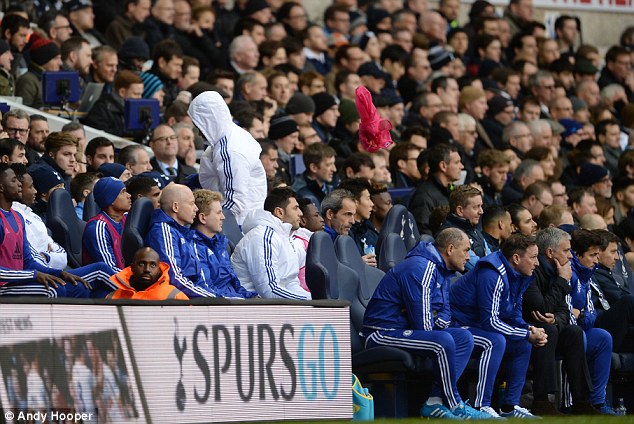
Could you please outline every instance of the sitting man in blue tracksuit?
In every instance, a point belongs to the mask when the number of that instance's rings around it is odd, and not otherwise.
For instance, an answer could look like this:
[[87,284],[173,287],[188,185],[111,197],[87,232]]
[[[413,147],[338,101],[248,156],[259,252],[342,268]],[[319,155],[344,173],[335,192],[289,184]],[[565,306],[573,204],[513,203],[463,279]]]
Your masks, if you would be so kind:
[[197,210],[193,193],[187,186],[172,183],[165,187],[161,193],[160,208],[155,210],[152,215],[150,227],[145,239],[145,246],[150,247],[159,253],[160,260],[170,265],[169,273],[171,283],[191,299],[199,297],[216,297],[216,291],[214,286],[208,284],[203,277],[202,268],[196,255],[193,242],[191,237],[192,233],[188,226],[192,224],[196,216]]
[[[589,399],[595,408],[604,415],[616,415],[615,411],[605,403],[607,385],[610,373],[612,346],[612,337],[608,331],[594,326],[597,316],[592,299],[592,278],[599,261],[599,254],[604,242],[600,234],[594,231],[584,230],[577,230],[572,232],[571,246],[572,250],[572,258],[571,262],[573,274],[570,283],[573,290],[567,300],[569,306],[571,323],[579,325],[583,329],[585,338],[587,360],[593,384]],[[572,400],[564,384],[564,404],[567,408],[572,405]]]
[[466,330],[450,326],[449,290],[450,278],[455,275],[455,271],[462,271],[469,258],[470,242],[463,230],[448,228],[438,234],[434,243],[418,243],[404,260],[386,274],[377,287],[366,309],[362,334],[365,339],[365,347],[390,346],[403,349],[415,355],[436,357],[437,361],[434,368],[435,379],[430,396],[421,409],[421,415],[428,418],[471,419],[488,419],[490,415],[476,410],[461,400],[456,383],[465,368],[473,348],[473,336]]
[[[495,417],[522,418],[537,418],[519,405],[521,392],[524,385],[532,348],[547,344],[547,337],[543,329],[528,325],[522,318],[522,295],[533,280],[533,272],[538,263],[538,248],[534,238],[515,233],[504,241],[499,250],[481,259],[474,268],[455,282],[450,288],[450,299],[453,325],[465,327],[474,335],[474,351],[480,357],[479,378],[474,406]],[[507,358],[506,380],[508,384],[499,415],[491,406],[491,399],[496,376],[503,358]]]
[[194,248],[202,270],[202,277],[208,285],[215,287],[217,296],[225,298],[246,298],[257,297],[257,293],[246,290],[241,284],[233,269],[227,248],[228,241],[227,237],[221,234],[224,217],[221,204],[222,196],[219,192],[202,189],[195,191],[194,196],[198,211],[192,227]]

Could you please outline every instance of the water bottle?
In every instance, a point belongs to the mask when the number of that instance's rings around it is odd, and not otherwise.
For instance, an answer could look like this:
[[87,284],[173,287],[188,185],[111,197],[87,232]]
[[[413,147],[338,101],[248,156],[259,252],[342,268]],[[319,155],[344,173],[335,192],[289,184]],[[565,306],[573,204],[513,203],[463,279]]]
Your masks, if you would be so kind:
[[624,404],[624,400],[623,398],[619,398],[618,402],[618,406],[616,409],[617,416],[618,415],[626,415],[627,411],[627,410]]
[[373,245],[365,245],[364,243],[364,255],[369,255],[367,254],[375,255],[375,246]]

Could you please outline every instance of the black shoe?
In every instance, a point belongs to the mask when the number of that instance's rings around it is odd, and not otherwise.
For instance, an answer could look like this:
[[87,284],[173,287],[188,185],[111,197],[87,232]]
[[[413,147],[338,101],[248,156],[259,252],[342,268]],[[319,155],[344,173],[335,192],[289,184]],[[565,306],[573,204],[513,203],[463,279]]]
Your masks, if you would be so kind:
[[590,402],[586,401],[584,402],[576,402],[572,404],[571,413],[574,415],[601,415],[601,412],[594,407]]
[[564,414],[557,410],[552,403],[546,400],[537,400],[533,402],[533,406],[531,409],[531,413],[535,415],[542,416],[563,416]]

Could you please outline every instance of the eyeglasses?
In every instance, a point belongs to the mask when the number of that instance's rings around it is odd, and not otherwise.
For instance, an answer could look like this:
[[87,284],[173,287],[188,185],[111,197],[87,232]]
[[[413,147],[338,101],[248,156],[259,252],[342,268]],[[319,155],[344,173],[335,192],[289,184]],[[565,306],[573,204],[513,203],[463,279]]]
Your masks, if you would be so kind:
[[28,127],[27,129],[11,128],[8,127],[4,130],[9,134],[14,134],[27,135],[30,129]]
[[165,136],[156,138],[151,140],[151,141],[156,142],[165,142],[169,140],[170,141],[175,141],[179,138],[175,135],[170,135],[172,136]]

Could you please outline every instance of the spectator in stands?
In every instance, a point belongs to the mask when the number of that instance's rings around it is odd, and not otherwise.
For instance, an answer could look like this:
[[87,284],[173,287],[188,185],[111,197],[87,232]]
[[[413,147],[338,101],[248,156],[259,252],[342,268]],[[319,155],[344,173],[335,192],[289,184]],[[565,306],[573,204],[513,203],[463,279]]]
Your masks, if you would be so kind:
[[64,180],[62,175],[49,166],[32,166],[28,168],[28,173],[32,176],[34,188],[37,192],[35,202],[32,206],[33,211],[46,223],[47,215],[48,200],[53,192],[58,189],[64,189]]
[[66,124],[62,127],[62,132],[67,132],[74,136],[78,139],[78,152],[84,152],[87,144],[86,136],[84,126],[78,122],[73,121]]
[[290,99],[285,108],[285,112],[292,117],[299,126],[306,125],[310,125],[312,122],[315,109],[315,104],[311,97],[297,91]]
[[292,188],[299,196],[308,198],[319,208],[325,196],[329,194],[338,185],[335,162],[336,153],[333,148],[322,143],[313,143],[305,148],[302,156],[306,170],[302,174],[296,175]]
[[513,121],[514,115],[514,105],[512,100],[501,95],[496,95],[488,101],[488,117],[482,120],[482,125],[494,146],[499,149],[504,147],[503,134],[505,128]]
[[13,96],[15,91],[15,79],[11,71],[12,65],[14,58],[9,45],[4,39],[0,39],[0,95],[5,96]]
[[0,162],[11,164],[16,163],[22,164],[26,166],[28,163],[25,152],[25,146],[19,140],[12,138],[4,138],[0,140]]
[[[133,203],[140,198],[144,197],[151,200],[156,210],[160,207],[161,189],[159,185],[159,182],[152,178],[140,175],[137,175],[126,182],[126,187],[129,194],[130,194],[132,203]],[[145,174],[151,174],[150,172]]]
[[542,229],[550,227],[558,227],[563,224],[574,225],[574,221],[571,213],[567,206],[563,205],[553,205],[549,207],[545,207],[541,214],[540,214],[538,223],[539,225],[539,229]]
[[62,43],[72,36],[72,29],[69,21],[65,14],[56,10],[50,10],[44,13],[39,22],[39,27],[45,32],[49,39],[53,40],[61,48]]
[[209,286],[201,277],[201,265],[197,259],[193,242],[188,238],[182,243],[183,238],[190,232],[187,226],[193,224],[197,211],[194,196],[188,187],[178,184],[170,184],[161,192],[160,207],[153,212],[152,219],[145,241],[145,245],[151,247],[158,252],[161,261],[170,265],[169,273],[172,284],[178,288],[190,298],[199,297],[215,297],[215,291],[213,286]]
[[[324,220],[318,208],[308,198],[299,198],[298,203],[302,212],[302,215],[300,223],[301,228],[310,232],[311,234],[318,231],[323,231],[325,226]],[[297,239],[297,236],[304,238],[306,234],[301,234],[296,231],[294,235]]]
[[634,206],[634,180],[623,175],[624,176],[617,176],[613,181],[613,187],[612,187],[614,195],[613,202],[615,205],[615,213],[614,220],[617,225],[628,215]]
[[553,199],[552,192],[549,184],[543,181],[536,181],[528,186],[524,192],[520,204],[526,208],[531,213],[533,220],[537,221],[541,213],[545,207],[553,206]]
[[[474,406],[482,412],[494,417],[511,418],[537,418],[526,409],[519,406],[521,394],[530,360],[532,347],[539,348],[549,343],[544,329],[527,324],[522,317],[521,304],[522,294],[531,283],[534,270],[538,263],[538,249],[534,238],[520,235],[512,235],[503,243],[499,252],[494,253],[479,261],[476,267],[451,285],[450,294],[452,321],[469,330],[474,335],[474,351],[480,354],[479,367],[481,371]],[[503,358],[507,358],[507,368],[506,375],[509,380],[499,414],[490,406],[497,373]]]
[[144,172],[148,172],[152,170],[152,166],[150,162],[150,158],[144,146],[138,145],[129,145],[121,150],[118,157],[118,162],[126,167],[134,177]]
[[62,177],[66,190],[70,190],[70,180],[73,174],[76,160],[75,156],[77,152],[77,138],[68,133],[62,132],[51,132],[45,142],[45,152],[41,161],[29,167],[29,174],[32,169],[41,168],[46,168],[50,170],[55,171]]
[[259,57],[259,53],[257,45],[251,37],[247,35],[242,35],[233,39],[229,47],[230,67],[236,77],[241,75],[248,71],[253,71],[258,65]]
[[529,88],[532,95],[538,100],[540,107],[540,118],[546,119],[551,117],[548,107],[554,98],[555,88],[555,82],[553,76],[550,72],[540,70],[529,78]]
[[460,112],[465,113],[473,117],[476,121],[476,128],[478,135],[477,146],[484,147],[493,148],[495,147],[491,139],[482,125],[482,120],[485,118],[488,107],[486,96],[482,89],[471,86],[467,86],[462,89],[458,103]]
[[612,196],[612,181],[610,177],[608,169],[602,166],[592,163],[585,163],[580,166],[578,181],[579,186],[584,187],[590,187],[595,197],[602,197],[609,200]]
[[260,144],[261,148],[260,159],[265,170],[266,175],[267,179],[271,179],[275,177],[278,171],[279,163],[278,149],[276,145],[269,141],[261,141]]
[[357,178],[363,178],[369,181],[374,177],[375,171],[375,164],[369,154],[360,152],[355,152],[348,157],[343,163],[341,173],[343,180]]
[[388,191],[387,185],[382,183],[372,182],[370,191],[371,199],[374,205],[370,220],[372,221],[376,230],[380,232],[384,220],[393,205],[392,197]]
[[[1,37],[9,46],[14,59],[11,72],[17,77],[21,76],[27,69],[27,64],[26,59],[23,53],[28,41],[30,32],[30,24],[28,19],[18,14],[8,14],[4,16],[0,25]],[[36,40],[31,40],[33,44]]]
[[119,49],[118,52],[119,65],[122,70],[125,69],[137,72],[142,72],[144,63],[150,58],[150,49],[142,37],[134,36],[125,40]]
[[131,208],[131,197],[122,181],[113,177],[103,177],[97,181],[93,189],[94,200],[102,211],[87,222],[82,238],[82,262],[86,264],[103,261],[118,273],[125,267],[121,243],[126,214]]
[[108,26],[105,35],[108,45],[118,50],[126,40],[133,36],[145,37],[145,30],[143,24],[150,14],[151,0],[125,0],[124,9],[123,13],[117,15],[113,21]]
[[343,189],[335,189],[324,198],[320,208],[325,224],[324,231],[329,234],[334,242],[338,235],[348,235],[351,228],[354,223],[354,219],[356,211],[356,204],[354,195],[350,191]]
[[291,232],[299,228],[302,214],[294,192],[286,187],[273,189],[268,195],[264,204],[264,210],[255,210],[248,214],[243,226],[245,235],[236,247],[231,259],[234,270],[243,286],[247,291],[256,292],[263,298],[281,298],[299,300],[311,300],[311,294],[301,287],[298,276],[300,269],[303,265],[290,238]]
[[178,157],[178,138],[172,128],[163,123],[153,130],[149,145],[155,156],[149,161],[155,171],[168,176],[177,183],[182,183],[188,176],[196,173],[196,169],[190,166],[186,165],[184,161]]
[[464,167],[461,162],[459,153],[455,147],[447,144],[440,144],[433,147],[427,151],[427,163],[429,167],[429,179],[419,184],[416,189],[410,203],[410,210],[413,214],[420,232],[431,235],[431,231],[429,227],[429,216],[434,209],[440,206],[449,206],[449,195],[454,183],[458,180]]
[[113,142],[104,137],[96,137],[90,141],[86,147],[85,152],[88,170],[90,172],[97,172],[100,166],[105,163],[114,163],[115,151]]
[[[45,141],[49,134],[50,134],[48,122],[46,116],[35,114],[30,117],[28,137],[26,144],[26,156],[30,165],[34,164],[40,161],[45,149]],[[14,135],[17,139],[18,134]]]
[[29,48],[29,70],[16,80],[16,86],[15,95],[22,97],[24,105],[39,109],[43,106],[42,91],[42,72],[56,72],[60,70],[62,64],[60,50],[53,41],[40,38],[33,42]]
[[609,170],[611,175],[618,175],[618,162],[619,158],[623,152],[620,145],[620,128],[619,123],[615,120],[605,120],[598,123],[595,129],[597,139],[602,145],[606,161],[605,165]]
[[513,179],[505,185],[502,191],[502,196],[503,204],[507,205],[521,201],[525,189],[531,184],[536,181],[544,181],[545,178],[543,169],[538,161],[531,159],[527,159],[522,161],[513,174]]
[[145,29],[145,40],[152,51],[161,41],[174,39],[174,23],[175,9],[173,0],[158,0],[152,4],[150,15],[145,19],[143,24]]
[[201,158],[200,175],[200,181],[203,188],[221,192],[226,200],[222,207],[231,210],[239,224],[243,222],[248,212],[262,207],[267,192],[265,171],[259,159],[261,149],[251,135],[241,129],[233,122],[229,109],[218,92],[207,91],[194,98],[189,108],[189,115],[209,146]]
[[90,111],[90,113],[81,121],[85,124],[95,128],[104,130],[113,135],[120,136],[126,135],[125,125],[124,104],[125,100],[130,99],[137,99],[141,98],[144,90],[143,82],[140,76],[132,71],[126,70],[119,71],[114,80],[114,90],[110,93],[105,93],[99,98]]
[[514,203],[505,207],[511,215],[512,229],[513,234],[518,233],[528,236],[533,236],[537,235],[538,227],[536,222],[533,218],[530,212],[524,206]]
[[572,277],[570,245],[570,235],[557,228],[546,228],[537,233],[537,243],[539,250],[539,266],[536,270],[536,280],[529,286],[524,295],[522,308],[524,320],[530,324],[544,329],[552,343],[537,349],[533,349],[532,356],[533,367],[542,371],[534,375],[533,388],[534,398],[532,412],[541,415],[559,415],[558,410],[548,401],[548,394],[556,392],[556,351],[563,359],[563,368],[567,375],[573,402],[572,411],[576,414],[586,414],[595,415],[599,412],[587,401],[591,388],[588,367],[585,356],[583,330],[578,326],[571,323],[571,314],[566,303],[566,297],[571,291],[569,282]]
[[157,76],[163,84],[163,89],[165,93],[165,97],[163,101],[163,105],[171,105],[176,98],[179,90],[177,86],[178,79],[182,72],[183,54],[179,45],[172,40],[163,40],[157,44],[152,51],[153,66],[150,71],[151,74]]
[[[408,255],[404,261],[388,272],[374,292],[365,312],[362,335],[368,348],[379,346],[400,346],[417,355],[436,355],[439,348],[438,366],[449,372],[436,374],[429,399],[422,405],[421,413],[422,417],[469,418],[484,418],[485,414],[475,410],[461,400],[456,383],[467,363],[473,347],[473,336],[466,330],[450,326],[451,319],[446,294],[449,288],[449,278],[456,271],[462,271],[468,258],[469,242],[465,234],[457,229],[448,229],[441,232],[433,243],[419,243]],[[433,346],[433,354],[428,346]],[[443,404],[443,396],[447,404]]]
[[597,213],[596,201],[592,190],[584,187],[576,187],[569,191],[568,205],[572,211],[576,225],[582,217],[587,214],[593,214]]
[[16,139],[25,144],[27,143],[30,129],[30,118],[28,114],[21,109],[14,108],[3,114],[2,119],[2,126],[3,130],[8,136]]
[[402,188],[415,187],[417,182],[421,179],[421,174],[417,164],[417,159],[420,153],[420,149],[412,143],[407,142],[403,142],[395,145],[390,152],[390,169],[395,188]]
[[277,145],[278,163],[277,176],[282,178],[289,186],[293,183],[294,177],[291,173],[291,155],[299,142],[298,138],[299,134],[299,129],[296,122],[289,115],[280,115],[273,118],[268,133],[268,139],[272,140]]
[[349,234],[355,242],[362,258],[366,264],[376,267],[377,266],[375,250],[378,240],[379,234],[377,230],[370,219],[374,209],[374,205],[371,199],[370,192],[371,186],[368,179],[360,178],[346,180],[340,184],[339,188],[347,190],[351,192],[355,199],[356,211],[354,217],[354,223],[350,229]]
[[606,329],[612,335],[614,352],[634,352],[634,340],[628,336],[634,329],[634,298],[629,287],[617,283],[612,272],[617,265],[619,258],[619,238],[610,232],[605,230],[595,231],[602,239],[597,265],[592,280],[592,298],[596,311],[597,317],[595,323],[596,327]]
[[265,77],[260,72],[254,71],[247,71],[241,74],[236,83],[236,98],[240,100],[253,101],[259,101],[264,99],[267,95],[267,91],[268,83]]
[[85,39],[77,36],[73,36],[64,42],[61,47],[62,70],[69,71],[77,71],[85,83],[89,75],[92,64],[93,64],[91,46],[89,42]]
[[449,199],[449,213],[442,228],[458,228],[467,234],[470,240],[471,248],[469,253],[470,258],[466,265],[467,270],[471,270],[479,259],[489,254],[491,251],[486,242],[482,231],[478,228],[480,224],[480,218],[483,214],[482,205],[482,195],[480,190],[469,185],[461,185],[451,192]]
[[92,48],[106,43],[105,39],[101,33],[95,28],[95,17],[92,6],[92,2],[85,0],[70,0],[64,4],[64,5],[68,12],[68,16],[74,34],[89,41],[91,49]]
[[217,296],[227,298],[249,298],[257,296],[256,292],[247,291],[241,284],[233,269],[227,248],[228,240],[225,236],[221,234],[223,222],[225,218],[221,208],[222,197],[220,193],[202,189],[193,192],[198,210],[192,226],[193,231],[192,235],[197,257],[202,266],[202,277],[207,284],[214,287]]
[[176,35],[176,39],[183,48],[185,54],[199,60],[201,75],[206,75],[216,67],[215,65],[225,60],[222,52],[218,47],[218,38],[215,34],[214,27],[216,18],[214,10],[210,7],[206,6],[202,6],[194,7],[191,11],[191,22],[187,22],[189,3],[181,0],[175,4],[178,9],[176,14],[178,21],[182,20],[181,16],[185,16],[185,31],[182,30],[183,24],[180,24],[181,28],[177,28]]
[[75,211],[78,218],[83,220],[84,204],[86,197],[91,193],[96,182],[101,178],[99,173],[93,172],[83,172],[75,175],[71,181],[70,190],[71,196],[75,204]]
[[405,118],[406,125],[419,125],[425,128],[430,128],[433,117],[444,107],[443,102],[439,96],[432,92],[428,92],[419,95],[413,99],[413,104],[409,111],[408,117]]
[[95,83],[104,83],[104,92],[112,92],[114,80],[118,70],[118,60],[117,51],[108,45],[103,45],[92,50],[92,63],[89,80]]
[[332,68],[332,63],[327,54],[327,40],[323,30],[321,27],[315,24],[309,24],[302,34],[302,39],[304,48],[303,51],[306,58],[307,62],[311,64],[318,73],[324,76],[330,72]]
[[634,101],[634,94],[631,86],[632,68],[632,59],[629,51],[621,46],[612,46],[607,52],[605,58],[605,67],[601,70],[601,75],[597,83],[601,89],[613,84],[617,84],[625,90],[626,97],[623,101]]
[[[75,297],[79,298],[96,297],[102,297],[113,289],[108,280],[113,271],[103,263],[98,263],[72,270],[72,273],[59,269],[49,267],[33,256],[33,250],[28,240],[26,231],[24,218],[12,209],[12,202],[21,200],[21,184],[12,168],[7,164],[0,164],[0,207],[2,211],[0,229],[0,243],[3,247],[4,254],[0,259],[0,266],[11,271],[1,278],[9,283],[0,287],[0,295],[35,295],[51,297]],[[30,271],[26,273],[18,272],[24,270]],[[43,276],[39,273],[48,274]]]
[[20,214],[24,219],[26,225],[25,229],[27,238],[31,246],[44,262],[44,264],[52,268],[63,269],[67,268],[67,254],[64,248],[55,242],[48,233],[46,225],[39,216],[30,208],[35,204],[37,193],[35,188],[33,179],[27,172],[25,167],[16,166],[12,166],[22,186],[21,198],[12,202],[12,208]]
[[315,104],[315,112],[314,112],[312,125],[323,143],[329,143],[332,138],[333,138],[332,133],[337,124],[337,119],[339,118],[340,114],[338,106],[334,97],[327,93],[323,92],[312,95],[312,99]]
[[493,205],[502,205],[501,193],[506,182],[509,170],[509,161],[505,154],[498,150],[488,149],[480,152],[478,159],[478,165],[481,169],[482,177],[478,180],[483,192],[483,204],[484,208]]
[[512,234],[512,222],[510,213],[503,206],[494,204],[485,209],[481,219],[484,239],[491,252],[496,252],[500,249],[500,245],[506,241]]

